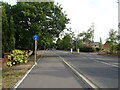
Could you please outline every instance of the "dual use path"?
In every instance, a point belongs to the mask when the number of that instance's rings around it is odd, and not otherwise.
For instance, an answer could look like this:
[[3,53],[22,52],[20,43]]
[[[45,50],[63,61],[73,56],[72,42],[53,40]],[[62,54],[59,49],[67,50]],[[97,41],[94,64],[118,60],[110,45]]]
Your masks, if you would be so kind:
[[42,53],[43,55],[37,62],[37,64],[31,71],[27,76],[17,88],[84,88],[86,87],[84,83],[79,80],[78,79],[68,67],[63,63],[62,59],[58,56],[52,51],[39,51],[38,54]]

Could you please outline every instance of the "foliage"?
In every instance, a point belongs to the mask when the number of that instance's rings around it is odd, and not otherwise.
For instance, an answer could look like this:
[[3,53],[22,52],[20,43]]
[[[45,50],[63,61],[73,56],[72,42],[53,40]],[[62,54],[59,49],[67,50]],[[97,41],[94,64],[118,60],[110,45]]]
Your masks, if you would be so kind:
[[38,42],[40,42],[38,46],[38,48],[42,48],[45,49],[51,47],[52,44],[51,43],[55,37],[59,37],[60,32],[62,32],[66,27],[67,22],[68,24],[69,19],[65,16],[68,16],[62,12],[62,9],[60,5],[56,5],[52,2],[19,2],[11,8],[11,13],[9,13],[13,16],[15,24],[16,31],[15,35],[16,41],[16,48],[32,49],[34,46],[34,42],[32,38],[35,34],[39,36],[39,38]]
[[73,41],[71,36],[69,35],[71,34],[66,34],[62,39],[58,38],[57,43],[57,49],[68,50],[73,47]]
[[12,6],[6,3],[2,2],[1,1],[2,5],[2,37],[3,35],[2,40],[3,43],[2,47],[3,55],[5,52],[9,52],[15,49],[34,49],[34,41],[32,37],[35,35],[38,35],[39,37],[38,44],[38,48],[41,49],[48,49],[53,47],[54,45],[53,41],[54,41],[55,38],[58,38],[60,33],[66,29],[66,24],[70,23],[69,22],[69,19],[67,18],[67,14],[65,14],[62,10],[61,6],[57,4],[56,6],[54,3],[55,2],[19,2],[15,5]]
[[84,31],[78,35],[78,37],[82,37],[82,41],[86,43],[87,46],[87,42],[88,44],[91,40],[92,41],[94,30],[91,29],[91,28],[86,32]]
[[99,51],[103,50],[102,41],[101,37],[100,39],[99,46],[98,52]]
[[119,51],[120,53],[120,42],[117,46],[117,51]]
[[10,5],[6,3],[2,3],[2,53],[8,52],[12,51],[15,47],[15,36],[14,38],[15,31],[13,17],[10,15],[8,13],[11,7]]
[[[78,49],[76,48],[80,48],[82,45],[82,40],[78,39],[80,38],[75,38],[74,42],[74,46],[73,49],[76,50]],[[78,43],[75,42],[78,41]]]
[[97,48],[94,49],[98,52],[102,50],[103,49],[97,47]]
[[28,56],[26,52],[25,51],[17,50],[13,50],[11,55],[8,56],[8,60],[10,61],[7,62],[7,66],[11,67],[11,66],[22,63],[27,63],[28,61]]
[[83,52],[94,52],[96,50],[91,46],[81,45],[83,46],[79,47],[80,51]]
[[2,43],[3,41],[2,45],[2,49],[3,53],[9,50],[8,49],[7,47],[10,47],[7,45],[9,45],[7,41],[8,41],[7,38],[8,40],[7,34],[8,36],[7,30],[8,32],[8,26],[9,28],[8,24],[8,20],[6,14],[5,8],[2,8]]
[[116,45],[117,41],[116,43],[117,37],[117,32],[112,29],[109,31],[109,36],[106,41],[108,41],[110,46],[110,52],[114,53],[112,52],[114,52],[116,48]]

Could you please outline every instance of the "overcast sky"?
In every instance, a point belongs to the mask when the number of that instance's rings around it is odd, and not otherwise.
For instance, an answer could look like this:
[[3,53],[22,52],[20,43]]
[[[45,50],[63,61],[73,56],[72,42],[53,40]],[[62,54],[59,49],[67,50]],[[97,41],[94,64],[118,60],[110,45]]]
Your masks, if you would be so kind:
[[[70,19],[71,24],[66,26],[69,28],[69,27],[73,29],[71,30],[74,31],[76,35],[81,32],[83,31],[87,31],[92,24],[93,22],[95,26],[94,29],[95,30],[94,37],[94,41],[99,41],[100,36],[101,37],[103,41],[103,44],[108,36],[108,31],[109,33],[110,29],[113,29],[117,31],[118,31],[118,7],[117,0],[55,0],[55,1],[60,3],[63,8],[63,11],[66,11],[66,14],[68,14],[68,18]],[[15,4],[17,0],[4,0],[2,1],[7,1],[8,3],[13,5],[14,4]]]

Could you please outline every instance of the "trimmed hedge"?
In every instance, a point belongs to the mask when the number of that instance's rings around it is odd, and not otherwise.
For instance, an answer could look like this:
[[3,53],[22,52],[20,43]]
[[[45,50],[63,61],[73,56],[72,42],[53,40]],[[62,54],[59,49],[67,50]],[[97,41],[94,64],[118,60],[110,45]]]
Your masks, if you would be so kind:
[[8,56],[8,60],[10,61],[7,62],[7,66],[11,67],[15,65],[23,63],[27,63],[28,61],[28,56],[26,52],[25,51],[17,50],[13,50],[11,55]]

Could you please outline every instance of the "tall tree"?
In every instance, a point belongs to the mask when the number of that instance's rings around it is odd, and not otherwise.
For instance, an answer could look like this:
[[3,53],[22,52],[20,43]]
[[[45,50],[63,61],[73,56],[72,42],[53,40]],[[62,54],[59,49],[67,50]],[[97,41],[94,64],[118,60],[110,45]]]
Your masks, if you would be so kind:
[[71,34],[66,34],[62,39],[58,38],[57,43],[57,49],[67,50],[71,50],[69,49],[73,47],[73,41],[71,36],[69,35]]
[[90,30],[89,28],[87,32],[84,31],[77,36],[81,38],[82,37],[83,42],[87,45],[90,43],[88,42],[92,42],[93,32],[94,32],[90,27]]
[[99,47],[100,51],[103,49],[102,43],[102,39],[100,37]]
[[112,53],[115,49],[117,37],[117,31],[116,31],[113,29],[112,28],[109,32],[109,37],[105,40],[109,42],[110,46],[110,50]]
[[1,5],[2,11],[2,53],[9,52],[15,48],[15,40],[14,33],[15,31],[14,26],[14,22],[12,16],[11,16],[9,11],[11,7],[12,6],[6,3],[3,3],[2,1],[2,7]]
[[[66,16],[67,15],[62,12],[62,9],[60,5],[56,5],[52,2],[23,2],[19,2],[11,8],[11,13],[13,17],[15,25],[16,31],[15,35],[16,41],[16,48],[19,48],[28,49],[32,48],[33,44],[32,36],[33,37],[36,33],[39,37],[39,40],[43,40],[40,42],[44,42],[48,39],[47,38],[43,38],[48,35],[51,38],[59,37],[60,32],[61,32],[66,28],[66,24],[67,24],[69,20]],[[42,44],[45,45],[45,44],[46,43]]]
[[8,43],[9,39],[8,41],[9,36],[8,38],[9,33],[8,32],[9,28],[8,21],[5,9],[6,8],[2,7],[2,53],[4,53],[8,51],[9,49],[8,50],[9,45]]
[[0,58],[2,58],[2,17],[1,19],[2,15],[2,8],[0,6]]
[[15,33],[14,24],[13,17],[11,15],[9,22],[9,29],[7,33],[9,33],[9,37],[8,35],[9,39],[9,42],[8,40],[9,46],[9,51],[13,50],[14,48],[15,50],[15,36],[14,38]]

